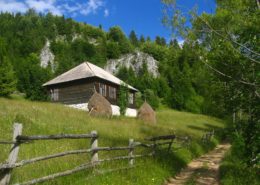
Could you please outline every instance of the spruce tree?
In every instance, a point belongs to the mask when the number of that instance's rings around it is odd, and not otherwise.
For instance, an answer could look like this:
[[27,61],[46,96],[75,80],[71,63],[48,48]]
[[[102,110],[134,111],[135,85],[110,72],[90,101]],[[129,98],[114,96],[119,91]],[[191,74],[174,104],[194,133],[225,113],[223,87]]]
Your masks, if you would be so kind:
[[9,58],[4,57],[0,57],[3,59],[1,60],[0,58],[0,96],[8,97],[8,96],[16,90],[16,78],[12,65],[8,59]]
[[133,46],[138,47],[139,43],[138,39],[135,32],[133,30],[130,32],[129,39],[130,41]]
[[139,39],[140,43],[145,43],[145,38],[142,34],[140,37],[140,41]]

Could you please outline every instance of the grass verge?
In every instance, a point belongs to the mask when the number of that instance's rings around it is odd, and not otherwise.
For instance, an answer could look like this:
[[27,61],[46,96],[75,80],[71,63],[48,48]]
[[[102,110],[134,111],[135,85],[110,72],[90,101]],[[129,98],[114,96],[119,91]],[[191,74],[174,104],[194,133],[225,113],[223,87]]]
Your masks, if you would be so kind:
[[235,135],[232,136],[232,145],[231,149],[225,156],[221,164],[220,169],[220,181],[222,185],[259,185],[260,183],[260,169],[256,167],[249,167],[246,163],[246,159],[243,154],[245,151],[244,147],[245,143],[243,142],[242,138],[235,134]]
[[[224,124],[221,120],[207,116],[176,111],[167,109],[159,110],[157,113],[158,124],[154,125],[146,124],[134,118],[118,117],[114,117],[110,119],[89,117],[86,112],[76,110],[57,104],[38,102],[31,102],[26,100],[14,99],[16,100],[0,98],[0,140],[10,140],[12,137],[12,126],[14,122],[18,122],[23,123],[23,134],[28,135],[70,133],[90,133],[91,130],[97,130],[99,134],[99,146],[127,146],[129,138],[133,138],[137,141],[141,141],[145,138],[152,136],[168,134],[187,135],[192,137],[193,141],[190,147],[177,150],[174,147],[169,153],[163,148],[157,152],[156,158],[149,158],[136,160],[137,167],[133,169],[101,174],[100,176],[99,171],[109,169],[127,166],[128,161],[123,161],[103,164],[102,166],[94,170],[88,170],[65,177],[57,179],[44,184],[53,184],[57,185],[70,184],[74,184],[117,185],[121,184],[128,185],[157,185],[162,183],[166,178],[174,175],[189,162],[193,158],[199,156],[215,146],[218,141],[214,140],[208,144],[204,144],[200,142],[201,136],[207,131],[223,128]],[[12,183],[21,182],[40,177],[53,173],[70,169],[81,164],[89,161],[90,157],[88,154],[83,154],[64,157],[36,163],[13,170],[12,177]],[[90,148],[90,141],[85,139],[79,140],[38,141],[29,144],[25,144],[21,146],[19,154],[19,160],[76,149]],[[7,159],[10,148],[10,146],[0,145],[0,163]],[[100,159],[120,155],[127,155],[127,152],[103,152],[99,154]],[[137,150],[136,153],[142,152]]]

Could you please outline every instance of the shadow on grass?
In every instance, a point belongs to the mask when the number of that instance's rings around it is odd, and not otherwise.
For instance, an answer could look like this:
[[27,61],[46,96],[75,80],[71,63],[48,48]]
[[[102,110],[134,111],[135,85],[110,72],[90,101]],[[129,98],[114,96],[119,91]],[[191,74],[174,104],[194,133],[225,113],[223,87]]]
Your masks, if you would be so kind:
[[206,132],[210,131],[210,129],[208,128],[204,128],[192,125],[188,125],[187,127],[192,129]]
[[154,161],[160,165],[163,168],[172,173],[169,175],[174,175],[176,174],[183,168],[188,164],[188,160],[186,159],[185,161],[185,156],[182,156],[182,157],[173,151],[168,152],[167,149],[161,149],[156,151],[156,156],[154,157]]
[[212,129],[217,130],[221,130],[224,129],[218,126],[212,125],[207,123],[203,124],[209,129],[214,130]]
[[156,151],[155,162],[156,162],[168,171],[170,171],[172,175],[176,175],[182,168],[186,167],[189,162],[193,159],[213,149],[216,145],[214,142],[202,143],[199,141],[193,141],[190,146],[186,147],[182,147],[181,149],[174,148],[174,146],[168,153],[167,147],[165,148],[160,148]]
[[187,127],[192,129],[201,131],[206,132],[213,131],[211,130],[217,131],[221,131],[224,129],[222,127],[211,125],[207,123],[204,123],[204,126],[206,127],[202,127],[191,125],[187,125],[189,126]]

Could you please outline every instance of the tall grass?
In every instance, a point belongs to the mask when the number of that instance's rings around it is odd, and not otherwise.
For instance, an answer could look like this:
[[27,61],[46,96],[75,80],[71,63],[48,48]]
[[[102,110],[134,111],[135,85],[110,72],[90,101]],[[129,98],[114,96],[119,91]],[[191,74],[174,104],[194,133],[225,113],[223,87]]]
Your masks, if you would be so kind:
[[242,137],[238,134],[233,134],[230,136],[232,140],[232,146],[230,151],[228,152],[224,158],[220,167],[220,178],[221,184],[226,185],[259,185],[260,183],[260,178],[259,174],[260,172],[259,165],[254,167],[250,166],[246,163],[247,159],[244,154],[246,149],[245,148],[246,143],[245,142]]
[[[156,158],[137,159],[137,168],[100,175],[98,172],[108,169],[126,166],[128,161],[108,163],[99,168],[94,171],[88,170],[55,180],[49,182],[44,184],[87,184],[104,185],[135,184],[146,185],[161,184],[166,178],[175,174],[189,162],[193,158],[200,155],[205,152],[216,144],[216,140],[208,145],[201,144],[199,138],[207,131],[212,130],[212,128],[224,128],[224,123],[220,120],[207,116],[165,109],[157,111],[157,117],[158,123],[155,125],[146,124],[134,118],[118,117],[114,117],[110,119],[89,117],[87,113],[83,111],[76,110],[57,104],[38,102],[31,102],[26,100],[14,99],[16,100],[0,98],[0,140],[10,140],[12,137],[12,126],[14,122],[19,122],[23,124],[23,135],[49,134],[68,133],[89,133],[93,130],[97,130],[99,135],[99,146],[127,146],[129,138],[133,138],[138,141],[143,141],[144,138],[157,135],[169,134],[174,133],[178,135],[190,135],[194,140],[190,148],[185,148],[175,151],[174,149],[169,153],[163,149],[159,151]],[[64,157],[40,162],[15,169],[12,174],[12,183],[25,181],[53,173],[70,169],[81,164],[89,161],[90,157],[88,154],[83,154]],[[21,145],[19,155],[19,160],[26,159],[42,155],[51,154],[67,150],[89,148],[91,142],[86,139],[78,140],[38,141],[28,144]],[[8,156],[10,146],[6,146],[0,145],[0,162],[4,162]],[[111,152],[100,152],[100,158],[122,155],[127,155],[127,151]],[[142,151],[134,151],[137,153]]]

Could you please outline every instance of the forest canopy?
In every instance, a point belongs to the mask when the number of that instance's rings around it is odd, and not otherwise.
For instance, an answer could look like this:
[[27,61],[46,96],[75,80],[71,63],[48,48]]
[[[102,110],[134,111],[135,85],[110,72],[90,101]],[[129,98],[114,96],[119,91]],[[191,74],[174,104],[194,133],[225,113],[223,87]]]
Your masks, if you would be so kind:
[[[206,86],[210,83],[207,71],[205,67],[200,61],[200,54],[201,50],[198,43],[185,42],[182,47],[178,44],[177,40],[173,40],[167,44],[165,37],[157,36],[154,41],[148,37],[146,38],[142,35],[137,35],[133,29],[128,37],[119,26],[111,27],[107,32],[102,30],[102,26],[94,27],[85,23],[79,23],[70,18],[66,18],[63,16],[55,16],[50,13],[45,15],[36,13],[32,8],[24,14],[16,13],[18,14],[0,13],[0,51],[6,51],[1,53],[1,62],[3,62],[3,56],[9,65],[8,70],[13,81],[11,90],[9,94],[16,90],[25,94],[28,99],[35,100],[47,100],[47,96],[45,91],[41,85],[50,79],[70,69],[86,60],[99,66],[104,67],[108,59],[116,59],[123,55],[139,50],[149,54],[159,61],[159,76],[155,77],[150,74],[144,61],[139,73],[137,74],[130,68],[121,68],[116,75],[123,80],[139,89],[141,93],[139,97],[141,101],[146,100],[156,109],[161,104],[180,110],[184,110],[198,113],[203,112],[218,114],[215,110],[209,110],[207,91],[201,86]],[[50,48],[55,57],[52,65],[49,64],[46,68],[42,68],[40,64],[40,53],[47,41],[50,42]]]

